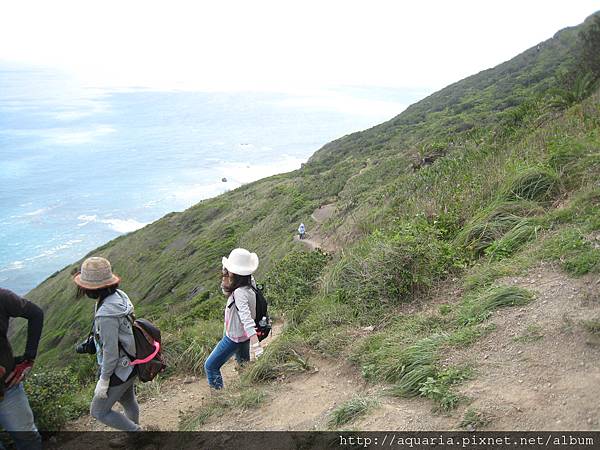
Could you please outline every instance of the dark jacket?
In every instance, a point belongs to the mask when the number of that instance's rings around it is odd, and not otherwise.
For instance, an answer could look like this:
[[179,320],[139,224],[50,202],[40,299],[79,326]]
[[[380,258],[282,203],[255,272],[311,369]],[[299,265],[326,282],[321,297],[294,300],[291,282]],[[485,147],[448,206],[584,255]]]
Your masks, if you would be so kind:
[[8,339],[8,330],[10,318],[21,317],[28,320],[27,339],[23,358],[27,360],[34,360],[37,354],[38,347],[43,325],[43,311],[33,303],[8,290],[0,288],[0,365],[6,369],[5,375],[0,378],[0,395],[4,390],[6,377],[12,372],[15,366],[14,356],[12,348]]

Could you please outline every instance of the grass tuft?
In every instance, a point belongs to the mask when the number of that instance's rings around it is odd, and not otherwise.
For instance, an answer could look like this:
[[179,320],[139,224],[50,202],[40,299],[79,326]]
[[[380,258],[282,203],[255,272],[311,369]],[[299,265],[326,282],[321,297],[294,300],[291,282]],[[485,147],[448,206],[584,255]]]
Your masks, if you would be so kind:
[[375,399],[360,395],[358,395],[339,406],[334,410],[332,412],[328,421],[328,427],[331,429],[336,429],[343,425],[345,425],[354,421],[358,418],[365,415],[369,410],[377,406],[380,403]]
[[[481,213],[477,215],[468,223],[464,226],[462,231],[457,236],[454,243],[468,249],[476,256],[482,255],[487,248],[491,246],[494,242],[500,239],[511,230],[518,229],[529,223],[525,218],[543,213],[543,209],[536,203],[529,201],[520,201],[516,202],[503,202],[494,204]],[[524,243],[522,234],[518,241],[516,241],[516,236],[505,242],[501,248],[505,252],[513,247],[507,245],[510,241]]]
[[295,335],[288,334],[280,336],[277,340],[273,341],[265,350],[262,356],[243,373],[242,380],[247,383],[253,383],[274,380],[286,374],[308,371],[311,367],[307,358],[296,350],[302,345],[302,341]]
[[544,168],[531,168],[515,175],[509,182],[503,196],[507,201],[518,200],[530,200],[544,202],[548,201],[554,198],[558,191],[559,181],[558,175],[552,170]]
[[495,310],[502,307],[524,305],[530,302],[533,298],[533,294],[524,289],[517,287],[498,286],[498,287],[489,288],[479,295],[471,295],[466,297],[457,313],[456,321],[458,325],[462,326],[480,323],[487,319],[491,314]]

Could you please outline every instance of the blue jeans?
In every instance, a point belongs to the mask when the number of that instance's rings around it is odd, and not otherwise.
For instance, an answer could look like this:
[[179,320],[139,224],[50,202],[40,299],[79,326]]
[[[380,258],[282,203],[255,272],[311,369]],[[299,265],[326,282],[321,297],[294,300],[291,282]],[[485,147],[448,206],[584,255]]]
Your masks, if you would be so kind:
[[[34,417],[22,384],[21,383],[8,389],[4,393],[4,399],[0,401],[0,424],[12,437],[18,450],[41,449],[41,437],[38,432],[34,422]],[[0,442],[0,448],[4,447]]]
[[232,355],[236,354],[236,359],[239,364],[250,360],[249,347],[249,340],[241,343],[236,343],[226,336],[224,335],[222,339],[213,350],[206,361],[204,367],[209,386],[215,389],[219,389],[223,388],[223,381],[220,369],[229,359]]

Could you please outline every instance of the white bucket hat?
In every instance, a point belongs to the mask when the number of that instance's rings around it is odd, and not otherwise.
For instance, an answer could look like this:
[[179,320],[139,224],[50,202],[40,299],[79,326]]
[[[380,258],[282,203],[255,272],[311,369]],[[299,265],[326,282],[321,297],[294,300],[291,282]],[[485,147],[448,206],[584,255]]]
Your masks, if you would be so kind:
[[247,250],[242,248],[233,249],[228,257],[222,257],[222,265],[230,272],[239,275],[245,276],[250,275],[257,270],[259,263],[258,257],[255,253],[251,253]]
[[107,259],[100,257],[90,257],[83,262],[81,268],[81,272],[74,277],[74,282],[79,286],[86,289],[99,289],[117,284],[121,281],[120,278],[112,273],[111,264]]

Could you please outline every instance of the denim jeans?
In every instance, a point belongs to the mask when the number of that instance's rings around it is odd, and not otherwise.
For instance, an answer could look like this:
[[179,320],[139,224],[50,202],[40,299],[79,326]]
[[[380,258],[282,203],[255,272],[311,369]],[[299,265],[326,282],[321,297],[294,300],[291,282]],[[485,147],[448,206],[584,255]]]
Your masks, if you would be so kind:
[[[12,437],[18,450],[41,449],[41,437],[38,432],[34,422],[34,417],[22,384],[22,383],[10,388],[4,392],[4,399],[0,401],[0,424]],[[0,448],[4,447],[0,442]]]
[[236,354],[236,359],[239,364],[250,360],[249,347],[250,340],[241,343],[237,343],[233,341],[225,335],[213,350],[207,359],[204,366],[209,386],[215,389],[219,389],[223,388],[223,381],[220,369],[229,359],[232,355]]

